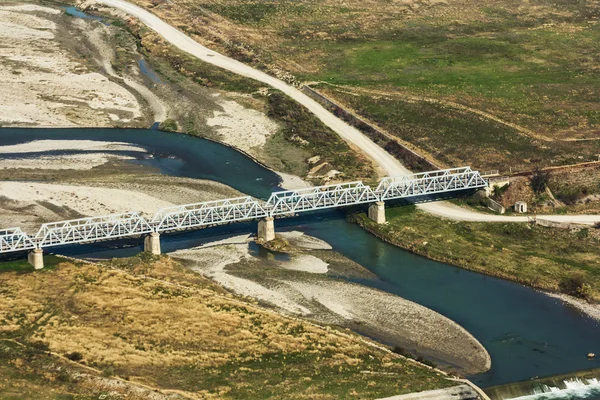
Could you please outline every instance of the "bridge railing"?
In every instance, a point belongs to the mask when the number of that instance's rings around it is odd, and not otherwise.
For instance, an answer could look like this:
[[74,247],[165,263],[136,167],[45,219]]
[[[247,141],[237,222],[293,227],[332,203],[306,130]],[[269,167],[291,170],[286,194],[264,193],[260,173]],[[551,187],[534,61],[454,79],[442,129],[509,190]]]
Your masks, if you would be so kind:
[[258,201],[249,196],[235,198],[197,203],[180,206],[169,207],[160,209],[153,219],[153,223],[157,232],[186,229],[211,225],[262,218],[268,216],[267,212]]
[[378,197],[369,186],[365,185],[360,181],[346,183],[321,186],[296,190],[277,192],[273,193],[268,200],[265,206],[271,216],[277,216],[291,214],[298,212],[318,210],[366,203],[378,201]]
[[487,183],[478,171],[474,171],[469,167],[463,167],[408,175],[397,177],[384,178],[378,186],[376,192],[380,197],[382,201],[396,199],[449,192],[468,189],[474,189],[486,187]]
[[123,237],[140,235],[153,232],[153,226],[144,218],[135,212],[116,214],[105,216],[84,218],[43,224],[34,238],[40,248],[75,243],[84,243]]
[[1,230],[0,231],[0,253],[5,253],[17,251],[28,250],[32,250],[37,247],[33,240],[24,232],[19,228],[10,228]]
[[0,230],[0,253],[76,243],[84,243],[152,233],[188,229],[276,216],[291,216],[297,213],[381,201],[486,187],[487,183],[478,171],[473,171],[469,166],[414,174],[397,177],[384,178],[374,190],[360,181],[328,185],[296,190],[274,192],[265,203],[249,196],[170,207],[160,209],[150,221],[134,212],[97,217],[83,218],[43,224],[33,239],[18,228]]

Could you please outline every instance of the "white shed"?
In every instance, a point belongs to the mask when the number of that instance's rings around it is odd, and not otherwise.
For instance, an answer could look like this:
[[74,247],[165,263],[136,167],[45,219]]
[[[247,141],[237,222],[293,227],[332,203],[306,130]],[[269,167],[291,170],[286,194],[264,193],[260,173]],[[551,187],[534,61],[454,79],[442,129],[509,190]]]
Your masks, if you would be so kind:
[[527,213],[527,203],[522,201],[519,201],[514,204],[514,211],[518,213]]

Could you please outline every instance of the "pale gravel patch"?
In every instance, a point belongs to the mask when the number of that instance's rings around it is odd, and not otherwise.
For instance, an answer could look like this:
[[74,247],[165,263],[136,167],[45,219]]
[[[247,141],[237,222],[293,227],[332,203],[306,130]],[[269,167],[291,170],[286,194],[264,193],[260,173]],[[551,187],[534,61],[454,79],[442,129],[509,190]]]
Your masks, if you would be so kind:
[[541,292],[549,296],[560,300],[576,308],[580,311],[592,318],[600,322],[600,304],[592,304],[585,301],[565,294],[545,292]]
[[59,150],[64,151],[68,150],[91,151],[105,151],[109,150],[116,151],[131,151],[147,153],[147,150],[142,147],[124,142],[95,141],[91,140],[37,140],[13,145],[0,146],[0,154],[30,153],[55,151]]
[[331,250],[332,246],[328,243],[320,239],[307,235],[300,231],[290,231],[288,232],[278,232],[277,235],[289,241],[293,245],[304,249],[313,250]]
[[281,282],[299,292],[308,300],[317,302],[345,320],[360,321],[361,326],[374,330],[385,336],[398,338],[408,346],[423,349],[429,349],[432,356],[463,366],[472,373],[490,369],[491,359],[484,347],[467,331],[455,322],[421,305],[391,294],[360,285],[341,281],[296,281],[286,280]]
[[31,4],[20,4],[16,5],[10,5],[0,6],[0,10],[14,11],[37,12],[42,12],[52,14],[59,14],[63,11],[57,9]]
[[0,61],[0,123],[4,126],[111,126],[112,122],[108,114],[121,114],[121,121],[126,122],[143,117],[140,106],[134,95],[121,86],[98,73],[89,72],[85,66],[74,59],[55,37],[57,27],[55,23],[42,16],[27,13],[30,8],[4,8],[0,10],[0,41],[3,45]]
[[[153,118],[155,122],[163,122],[167,117],[167,109],[158,96],[153,93],[150,89],[131,78],[125,75],[121,76],[117,74],[112,65],[115,58],[114,49],[110,46],[105,38],[109,30],[108,26],[101,25],[92,30],[88,29],[84,20],[77,20],[76,22],[92,43],[96,47],[99,57],[98,62],[104,66],[105,72],[116,78],[122,79],[125,84],[140,94],[148,103],[153,112]],[[109,118],[114,121],[119,120],[118,116],[109,113]]]
[[0,196],[23,203],[23,206],[36,204],[38,202],[47,202],[59,207],[67,207],[84,215],[94,216],[135,211],[151,216],[160,208],[175,205],[172,203],[164,201],[152,196],[129,190],[91,187],[87,186],[68,185],[27,182],[12,181],[8,182],[0,182]]
[[328,271],[328,266],[330,265],[325,262],[317,257],[311,255],[303,254],[297,255],[292,255],[290,262],[285,262],[281,264],[281,267],[285,269],[290,270],[306,272],[316,274],[326,274]]
[[103,165],[112,161],[119,161],[134,160],[134,157],[101,153],[94,153],[90,154],[67,155],[53,156],[43,156],[32,158],[26,158],[4,159],[0,158],[0,169],[33,169],[56,170],[89,170]]
[[245,107],[234,101],[227,100],[223,100],[218,103],[224,111],[214,111],[214,116],[206,119],[206,124],[217,129],[222,141],[246,152],[250,152],[255,147],[261,147],[265,145],[268,138],[275,133],[279,129],[277,123],[268,118],[264,113],[251,109]]
[[280,176],[282,180],[281,186],[286,190],[294,190],[308,188],[314,186],[310,183],[297,176],[281,172],[275,172]]
[[[296,303],[284,294],[268,288],[250,280],[237,277],[228,273],[225,268],[229,265],[235,264],[245,259],[252,259],[246,242],[249,236],[243,235],[234,237],[229,240],[210,243],[196,248],[176,251],[170,254],[171,256],[192,262],[191,269],[213,280],[224,287],[242,296],[249,296],[274,305],[290,313],[298,315],[307,315],[311,313],[309,309]],[[237,244],[223,244],[225,243],[239,243]]]

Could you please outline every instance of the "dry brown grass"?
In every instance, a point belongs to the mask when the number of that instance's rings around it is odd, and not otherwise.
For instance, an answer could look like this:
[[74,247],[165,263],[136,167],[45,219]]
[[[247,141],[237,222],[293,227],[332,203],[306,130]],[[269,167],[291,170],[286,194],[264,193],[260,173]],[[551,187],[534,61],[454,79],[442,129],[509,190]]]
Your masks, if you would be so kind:
[[[363,393],[394,393],[449,385],[442,377],[375,348],[367,346],[356,337],[296,320],[262,309],[250,302],[241,301],[167,257],[152,259],[146,257],[115,261],[112,269],[96,265],[63,262],[54,270],[25,274],[8,273],[0,274],[0,339],[14,339],[21,343],[46,347],[53,353],[67,357],[82,356],[78,363],[151,387],[180,391],[190,397],[206,396],[227,397],[279,397],[279,392],[300,393],[309,386],[316,398],[331,398],[332,393],[348,393],[351,389]],[[361,370],[392,372],[392,378],[377,379],[359,374]],[[340,382],[333,383],[326,375],[334,372],[340,376]],[[391,383],[406,374],[407,382]],[[373,384],[364,385],[367,380]]]

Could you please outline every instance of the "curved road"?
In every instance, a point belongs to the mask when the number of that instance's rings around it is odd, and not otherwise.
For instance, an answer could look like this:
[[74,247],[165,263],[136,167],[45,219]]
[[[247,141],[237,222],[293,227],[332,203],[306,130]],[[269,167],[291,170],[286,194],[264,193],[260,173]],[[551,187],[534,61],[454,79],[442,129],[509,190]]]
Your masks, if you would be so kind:
[[[358,130],[338,118],[318,103],[297,89],[276,78],[233,59],[216,52],[200,44],[151,13],[124,0],[96,0],[96,2],[118,9],[137,18],[151,29],[155,31],[171,44],[203,61],[241,75],[264,83],[283,92],[308,109],[320,120],[345,140],[358,148],[378,165],[388,176],[396,176],[411,173],[400,162],[365,136]],[[528,217],[495,215],[479,213],[444,202],[420,204],[420,208],[436,215],[456,220],[500,222],[526,222]],[[600,215],[551,215],[541,216],[537,217],[555,221],[583,223],[590,225],[600,221]]]

